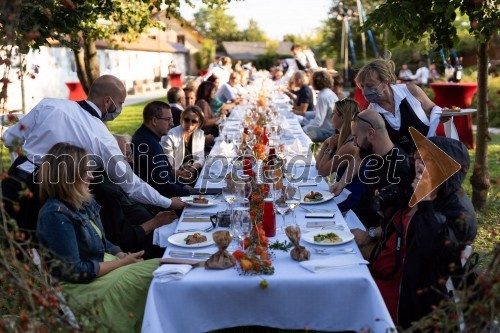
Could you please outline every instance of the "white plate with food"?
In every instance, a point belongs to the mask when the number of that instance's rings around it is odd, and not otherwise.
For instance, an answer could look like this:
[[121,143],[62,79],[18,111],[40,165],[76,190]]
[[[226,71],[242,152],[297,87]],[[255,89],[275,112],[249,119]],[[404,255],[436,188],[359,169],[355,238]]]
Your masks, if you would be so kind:
[[464,109],[456,108],[454,109],[442,109],[442,115],[445,116],[461,116],[474,113],[477,112],[477,109]]
[[180,200],[185,203],[191,206],[196,207],[207,207],[214,206],[220,203],[221,202],[199,195],[191,195],[193,196],[185,197],[180,197]]
[[200,232],[187,232],[177,233],[172,235],[168,238],[168,242],[173,245],[181,247],[190,248],[196,248],[205,247],[214,244],[212,233],[208,232],[198,231]]
[[334,195],[328,191],[309,191],[305,193],[301,190],[301,197],[300,204],[311,205],[323,203],[330,200],[334,198]]
[[346,230],[338,230],[326,229],[324,230],[312,231],[302,235],[302,240],[313,245],[332,246],[344,244],[349,242],[354,239],[354,235],[350,231]]

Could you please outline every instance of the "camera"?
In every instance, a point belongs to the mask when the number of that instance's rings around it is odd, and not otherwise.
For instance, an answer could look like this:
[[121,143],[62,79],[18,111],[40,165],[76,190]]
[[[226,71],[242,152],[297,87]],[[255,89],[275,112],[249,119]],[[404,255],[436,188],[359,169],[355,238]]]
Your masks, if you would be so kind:
[[383,210],[389,207],[395,206],[399,203],[400,197],[400,192],[398,184],[392,184],[382,188],[377,195],[370,199],[370,209],[375,212]]

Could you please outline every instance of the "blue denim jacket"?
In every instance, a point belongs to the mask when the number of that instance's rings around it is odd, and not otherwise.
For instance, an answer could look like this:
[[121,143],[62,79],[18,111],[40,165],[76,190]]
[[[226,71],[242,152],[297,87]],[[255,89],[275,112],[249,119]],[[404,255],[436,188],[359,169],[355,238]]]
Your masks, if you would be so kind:
[[50,198],[43,205],[39,213],[37,227],[37,235],[41,244],[51,251],[55,257],[63,262],[65,267],[52,267],[52,273],[63,280],[71,282],[88,282],[96,278],[99,272],[99,263],[103,261],[105,252],[115,255],[122,250],[105,239],[103,241],[89,220],[93,221],[105,236],[99,215],[100,206],[93,200],[78,210],[58,199]]

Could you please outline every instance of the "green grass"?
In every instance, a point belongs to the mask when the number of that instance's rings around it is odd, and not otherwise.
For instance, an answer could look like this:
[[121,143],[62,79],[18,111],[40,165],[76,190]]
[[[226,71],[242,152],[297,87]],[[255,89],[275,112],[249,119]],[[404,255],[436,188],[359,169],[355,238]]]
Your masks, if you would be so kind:
[[[126,106],[124,107],[121,115],[111,122],[108,123],[108,126],[111,132],[115,134],[126,134],[133,135],[135,131],[139,128],[142,123],[143,118],[142,117],[144,107],[151,101],[147,101],[142,103]],[[167,102],[166,98],[155,99],[155,100]]]

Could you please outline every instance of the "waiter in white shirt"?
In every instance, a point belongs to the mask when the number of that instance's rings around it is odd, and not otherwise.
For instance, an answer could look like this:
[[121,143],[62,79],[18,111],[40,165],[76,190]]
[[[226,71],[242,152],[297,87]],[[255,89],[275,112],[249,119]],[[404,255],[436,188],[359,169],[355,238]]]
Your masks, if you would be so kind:
[[[87,150],[89,154],[89,168],[93,170],[101,168],[106,171],[110,179],[120,186],[132,198],[141,203],[172,209],[181,209],[184,205],[179,198],[167,198],[162,196],[155,190],[136,176],[126,161],[116,141],[106,126],[104,122],[114,120],[121,112],[126,96],[126,90],[122,82],[117,78],[111,75],[104,75],[95,80],[90,89],[88,100],[79,102],[59,99],[44,99],[29,113],[16,124],[8,129],[3,136],[4,144],[8,147],[22,146],[26,156],[17,157],[9,171],[9,177],[2,182],[5,208],[10,215],[16,219],[20,227],[35,230],[39,206],[36,185],[36,171],[47,151],[56,143],[65,142],[79,146]],[[18,192],[26,189],[19,181],[24,182],[32,194],[26,194],[20,197]]]

